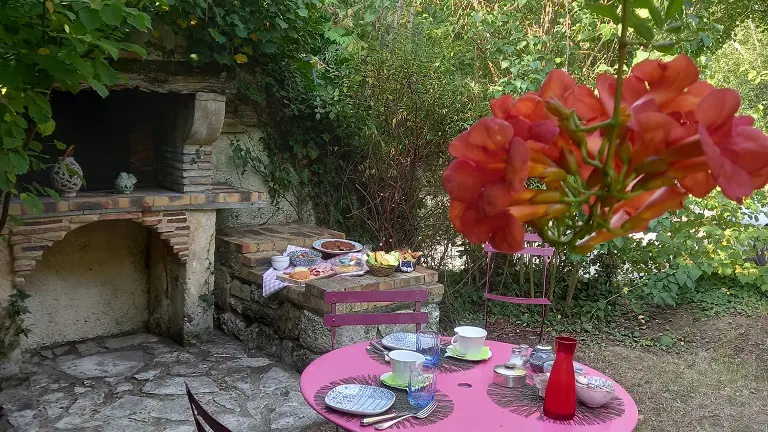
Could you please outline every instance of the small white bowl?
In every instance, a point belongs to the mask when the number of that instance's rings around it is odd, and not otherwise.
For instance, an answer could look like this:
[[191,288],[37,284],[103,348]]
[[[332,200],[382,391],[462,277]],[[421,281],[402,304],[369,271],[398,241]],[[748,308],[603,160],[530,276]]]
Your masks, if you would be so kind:
[[602,406],[614,397],[615,393],[615,388],[613,382],[603,378],[595,376],[582,376],[577,377],[576,393],[579,400],[586,405],[590,407],[595,408]]
[[289,265],[290,261],[289,257],[285,256],[274,256],[272,257],[271,258],[271,264],[274,269],[278,271],[280,271],[286,269]]

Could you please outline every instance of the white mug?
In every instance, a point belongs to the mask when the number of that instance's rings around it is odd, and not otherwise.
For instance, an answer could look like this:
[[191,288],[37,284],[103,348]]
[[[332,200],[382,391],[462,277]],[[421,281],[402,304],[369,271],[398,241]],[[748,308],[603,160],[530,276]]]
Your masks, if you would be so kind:
[[451,343],[453,347],[459,354],[468,355],[470,356],[479,354],[482,352],[487,334],[487,331],[481,328],[468,326],[462,326],[454,329],[456,335],[452,338]]
[[423,355],[412,351],[402,350],[394,350],[389,353],[390,362],[392,369],[393,379],[398,383],[403,384],[408,383],[410,370],[411,365],[424,362],[425,358]]

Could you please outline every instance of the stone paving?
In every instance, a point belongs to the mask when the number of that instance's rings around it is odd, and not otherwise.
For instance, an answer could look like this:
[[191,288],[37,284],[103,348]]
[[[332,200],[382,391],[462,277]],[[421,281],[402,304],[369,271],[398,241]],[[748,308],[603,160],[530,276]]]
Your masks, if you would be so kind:
[[68,430],[118,432],[125,431],[194,432],[191,412],[184,390],[185,381],[210,414],[234,431],[264,432],[324,430],[323,421],[305,402],[299,391],[297,374],[268,359],[248,353],[241,343],[217,331],[212,341],[196,347],[183,348],[168,340],[150,334],[140,334],[81,342],[38,351],[27,354],[22,367],[22,375],[1,383],[0,400],[4,416],[0,431],[51,431]]

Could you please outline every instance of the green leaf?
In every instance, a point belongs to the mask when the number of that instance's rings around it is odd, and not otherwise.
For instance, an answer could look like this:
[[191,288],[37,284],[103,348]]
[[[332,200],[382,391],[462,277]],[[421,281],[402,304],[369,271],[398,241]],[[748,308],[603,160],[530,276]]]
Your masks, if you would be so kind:
[[654,38],[654,33],[651,27],[640,17],[632,10],[628,18],[628,23],[629,27],[634,29],[638,36],[647,41],[652,42]]
[[238,36],[244,38],[248,37],[248,33],[246,29],[245,28],[241,26],[237,26],[236,28],[235,26],[235,32],[237,35]]
[[[126,18],[127,22],[137,29],[141,31],[145,31],[151,27],[151,18],[147,14],[138,11],[131,14]],[[133,9],[132,7],[128,9]]]
[[208,30],[210,34],[214,39],[215,40],[220,43],[225,43],[226,39],[220,32],[215,29],[211,28],[208,29]]
[[105,86],[100,82],[94,79],[90,79],[87,81],[91,88],[93,89],[103,98],[107,97],[109,93]]
[[679,33],[683,28],[683,23],[679,21],[675,21],[670,23],[666,26],[664,30],[667,32],[674,33]]
[[676,42],[671,40],[666,41],[654,42],[651,46],[657,51],[668,54],[673,54],[675,46],[676,46]]
[[104,22],[110,25],[115,26],[120,25],[123,19],[123,7],[117,3],[113,3],[105,6],[100,9],[99,13]]
[[683,0],[670,0],[667,4],[665,12],[665,16],[666,20],[670,20],[678,15],[678,13],[682,10],[684,5]]
[[26,154],[17,150],[13,150],[8,153],[9,157],[10,165],[10,172],[14,174],[25,174],[29,169],[29,160]]
[[278,17],[274,20],[280,25],[280,27],[284,29],[288,27],[288,24],[282,19]]
[[659,340],[659,344],[663,347],[670,347],[674,345],[675,343],[674,339],[667,335],[662,335]]
[[[308,12],[306,8],[302,7],[297,10],[297,11],[299,15],[303,17],[307,17],[308,16]],[[366,18],[368,18],[368,14],[365,15],[366,22],[371,22]],[[375,18],[375,15],[374,16]]]
[[120,44],[120,47],[126,50],[131,51],[137,54],[142,57],[146,57],[147,55],[146,50],[142,47],[136,44],[125,42],[124,42]]
[[80,21],[87,29],[92,30],[98,27],[102,22],[99,11],[90,7],[86,7],[79,10],[78,14]]
[[20,138],[8,137],[2,137],[3,147],[7,149],[11,149],[22,146],[22,141]]
[[24,192],[19,195],[22,200],[28,209],[33,213],[38,213],[42,211],[42,204],[39,199],[36,195]]
[[63,143],[59,141],[55,141],[54,143],[57,149],[61,150],[65,150],[67,148],[66,144]]
[[92,63],[95,72],[97,76],[102,83],[106,85],[111,85],[117,83],[117,73],[107,62],[102,59],[97,60]]
[[47,187],[43,187],[44,190],[47,195],[56,200],[60,200],[60,197],[58,193],[52,189]]
[[119,56],[119,47],[114,41],[108,40],[96,40],[95,42],[105,50],[113,59],[117,60]]
[[33,151],[38,152],[42,151],[43,147],[41,143],[33,140],[29,144],[29,146]]
[[591,3],[593,4],[584,5],[586,9],[599,16],[610,19],[613,23],[618,24],[620,23],[620,19],[616,6],[599,3]]
[[48,122],[42,123],[38,123],[37,126],[37,130],[39,131],[42,136],[47,136],[51,134],[55,129],[56,124],[54,120],[49,120]]

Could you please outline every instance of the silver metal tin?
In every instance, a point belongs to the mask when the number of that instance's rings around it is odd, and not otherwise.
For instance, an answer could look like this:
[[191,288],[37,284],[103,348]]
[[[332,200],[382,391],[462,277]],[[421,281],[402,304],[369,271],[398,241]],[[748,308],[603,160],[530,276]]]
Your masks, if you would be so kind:
[[503,364],[494,366],[494,371],[493,382],[504,387],[512,388],[523,387],[526,383],[526,376],[525,369],[515,368],[510,368]]

